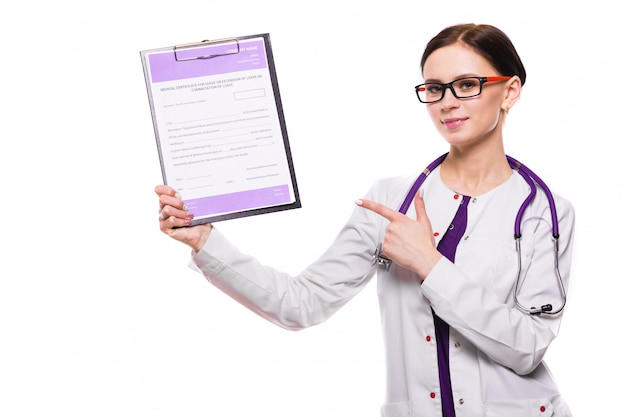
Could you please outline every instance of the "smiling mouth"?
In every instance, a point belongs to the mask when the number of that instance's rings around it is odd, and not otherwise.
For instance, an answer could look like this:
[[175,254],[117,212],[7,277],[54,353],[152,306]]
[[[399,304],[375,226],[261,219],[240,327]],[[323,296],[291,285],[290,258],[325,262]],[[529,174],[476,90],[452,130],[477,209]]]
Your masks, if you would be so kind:
[[442,123],[446,128],[453,129],[458,127],[462,125],[467,119],[465,118],[450,118],[442,120]]

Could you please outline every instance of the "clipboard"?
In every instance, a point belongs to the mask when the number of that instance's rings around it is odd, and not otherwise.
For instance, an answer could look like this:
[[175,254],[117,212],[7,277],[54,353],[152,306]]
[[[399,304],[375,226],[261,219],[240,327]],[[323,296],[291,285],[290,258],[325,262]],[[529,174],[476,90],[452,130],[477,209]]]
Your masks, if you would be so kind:
[[159,158],[164,183],[177,190],[194,216],[193,225],[299,208],[301,204],[287,132],[269,34],[264,34],[203,41],[155,49],[140,51]]

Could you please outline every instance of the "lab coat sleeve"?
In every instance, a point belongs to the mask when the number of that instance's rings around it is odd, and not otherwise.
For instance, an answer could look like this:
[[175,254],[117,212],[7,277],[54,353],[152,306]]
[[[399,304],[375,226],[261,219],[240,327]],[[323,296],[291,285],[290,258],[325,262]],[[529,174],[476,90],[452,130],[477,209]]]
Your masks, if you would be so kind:
[[[252,256],[242,253],[222,235],[218,229],[214,229],[202,250],[194,255],[190,266],[198,270],[215,286],[231,297],[259,315],[280,326],[292,330],[298,330],[323,322],[344,305],[362,289],[376,272],[372,264],[372,258],[378,238],[381,220],[369,211],[356,207],[353,214],[331,245],[319,259],[303,270],[300,274],[293,276],[262,264]],[[372,198],[371,190],[367,197]]]
[[[435,267],[422,284],[422,290],[435,312],[453,328],[470,341],[480,350],[493,360],[521,375],[529,374],[540,364],[552,340],[557,336],[563,312],[556,315],[529,315],[516,307],[513,296],[515,281],[511,279],[510,292],[504,299],[462,271],[444,257]],[[540,213],[536,210],[524,221],[522,234],[525,250],[519,299],[523,306],[540,306],[547,300],[557,309],[562,298],[555,276],[554,248],[551,230],[546,224],[551,224],[547,207]],[[556,201],[560,228],[559,251],[559,266],[564,285],[567,290],[570,273],[574,225],[574,212],[569,202],[561,199]],[[498,277],[495,279],[507,279],[507,277]]]

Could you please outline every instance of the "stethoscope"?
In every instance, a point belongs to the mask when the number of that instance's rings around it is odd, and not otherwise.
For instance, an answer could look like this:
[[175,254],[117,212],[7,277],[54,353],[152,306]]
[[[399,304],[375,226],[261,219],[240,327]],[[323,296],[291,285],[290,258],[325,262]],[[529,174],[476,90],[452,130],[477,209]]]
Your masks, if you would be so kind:
[[[529,194],[520,207],[514,223],[514,237],[517,255],[518,266],[514,297],[515,304],[522,311],[532,315],[548,314],[553,315],[557,314],[564,309],[566,302],[566,293],[558,265],[559,239],[558,219],[553,195],[543,180],[527,167],[512,157],[506,156],[510,167],[521,175],[531,188]],[[521,225],[523,214],[537,194],[537,184],[542,189],[547,198],[551,214],[552,228],[552,236],[554,244],[555,270],[557,282],[561,295],[562,304],[555,310],[552,304],[545,304],[540,307],[527,307],[521,304],[518,298],[518,294],[521,289],[520,280],[522,270],[521,241]],[[420,174],[410,189],[398,211],[404,215],[413,202],[416,194],[430,173],[441,164],[448,154],[446,153],[435,160]],[[389,270],[392,261],[382,253],[382,244],[379,244],[374,255],[375,263]]]

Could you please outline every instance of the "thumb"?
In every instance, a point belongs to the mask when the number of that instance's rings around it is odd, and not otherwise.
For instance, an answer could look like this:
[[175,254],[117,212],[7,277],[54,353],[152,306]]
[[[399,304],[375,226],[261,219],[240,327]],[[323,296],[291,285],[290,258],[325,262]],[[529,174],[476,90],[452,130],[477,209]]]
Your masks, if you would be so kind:
[[414,207],[416,214],[417,221],[421,222],[428,219],[427,218],[424,201],[423,198],[418,191],[414,199]]
[[414,199],[414,206],[416,214],[416,219],[417,223],[424,227],[431,239],[431,243],[435,246],[435,240],[433,235],[432,226],[426,212],[425,205],[423,198],[418,192]]

